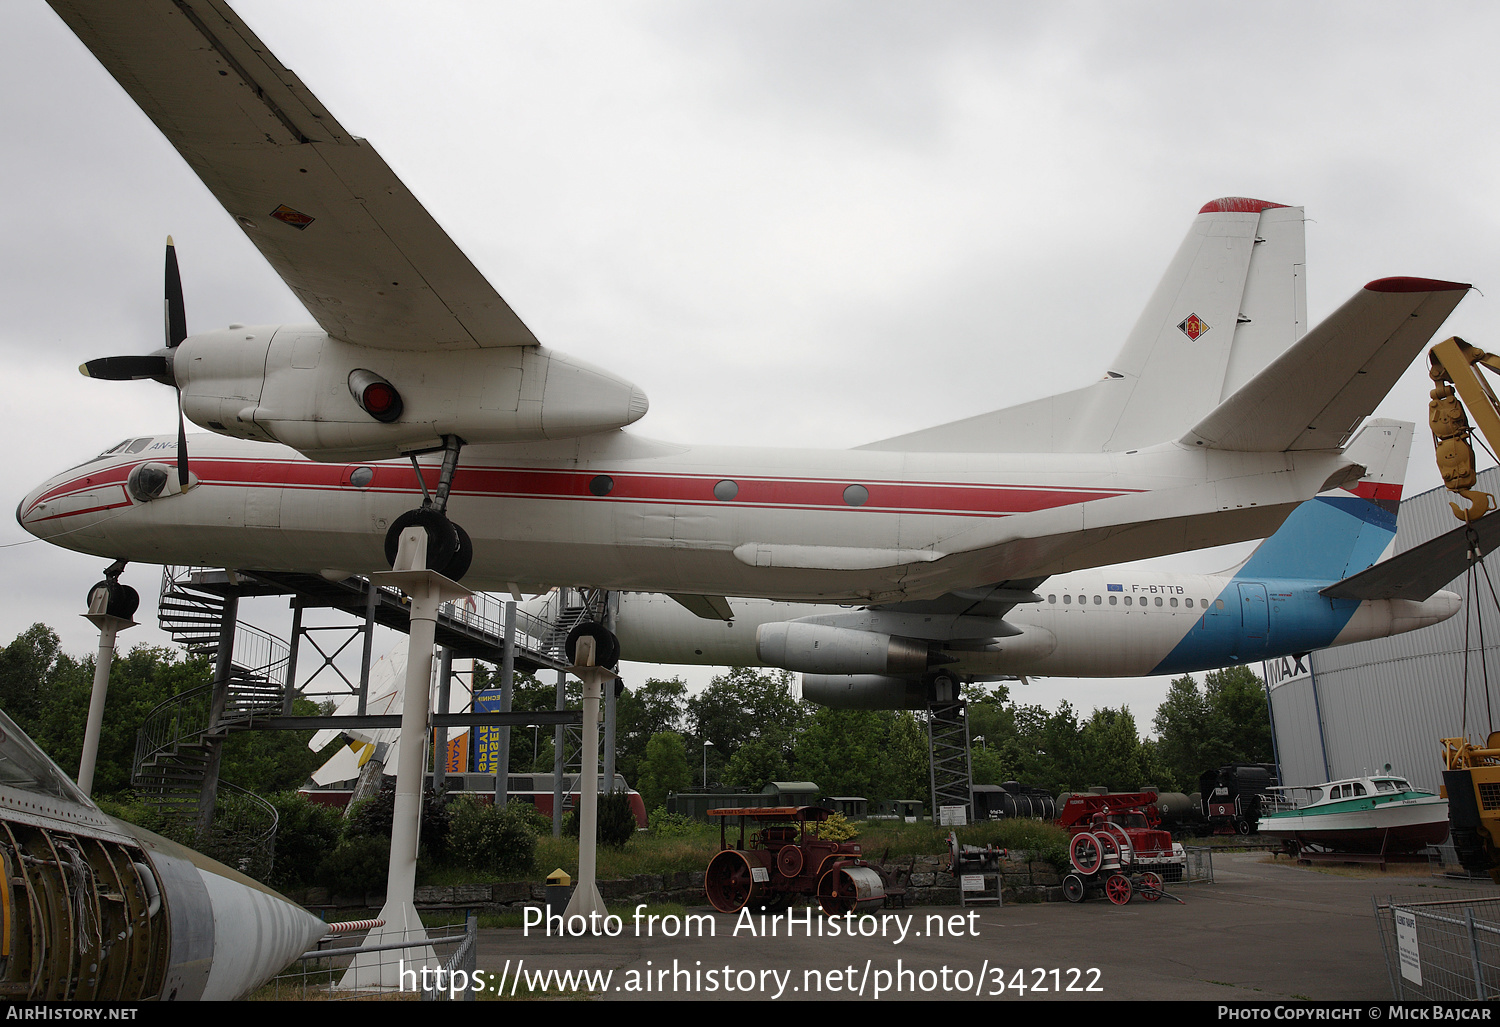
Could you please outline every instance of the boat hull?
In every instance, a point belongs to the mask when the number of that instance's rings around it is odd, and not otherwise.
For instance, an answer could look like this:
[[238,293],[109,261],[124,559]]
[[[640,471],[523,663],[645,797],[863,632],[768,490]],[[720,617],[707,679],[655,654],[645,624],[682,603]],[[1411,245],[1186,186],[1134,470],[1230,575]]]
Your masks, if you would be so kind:
[[1360,853],[1408,852],[1445,842],[1449,831],[1447,800],[1433,795],[1405,800],[1395,800],[1372,806],[1366,802],[1362,808],[1354,806],[1359,800],[1300,810],[1286,811],[1261,817],[1259,834],[1325,847],[1337,851]]

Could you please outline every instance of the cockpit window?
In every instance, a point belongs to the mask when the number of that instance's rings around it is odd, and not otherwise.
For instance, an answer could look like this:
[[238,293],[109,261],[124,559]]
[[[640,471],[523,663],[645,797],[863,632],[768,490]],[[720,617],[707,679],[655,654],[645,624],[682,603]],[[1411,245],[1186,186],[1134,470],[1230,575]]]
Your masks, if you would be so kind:
[[127,452],[131,454],[138,453],[145,449],[152,441],[152,437],[144,437],[133,441],[129,446]]
[[0,711],[0,782],[23,790],[37,792],[52,798],[92,806],[91,802],[59,769],[4,713]]

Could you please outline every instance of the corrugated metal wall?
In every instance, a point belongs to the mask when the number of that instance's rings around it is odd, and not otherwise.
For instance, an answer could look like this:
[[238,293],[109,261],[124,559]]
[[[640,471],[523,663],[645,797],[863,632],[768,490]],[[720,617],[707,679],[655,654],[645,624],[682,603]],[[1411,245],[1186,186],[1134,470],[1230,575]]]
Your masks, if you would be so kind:
[[[1444,623],[1393,637],[1320,651],[1310,655],[1311,676],[1294,676],[1271,689],[1273,719],[1284,784],[1305,784],[1376,771],[1388,764],[1419,788],[1436,792],[1441,781],[1440,739],[1463,733],[1465,631],[1469,635],[1467,736],[1483,742],[1492,727],[1500,728],[1500,611],[1481,572],[1471,602],[1466,575],[1447,587],[1465,598],[1465,609]],[[1449,507],[1451,493],[1441,488],[1407,499],[1401,506],[1394,551],[1401,552],[1458,526]],[[1500,470],[1491,469],[1481,474],[1478,489],[1500,496]],[[1500,592],[1500,553],[1486,560],[1496,592]],[[1479,634],[1483,626],[1482,661]]]

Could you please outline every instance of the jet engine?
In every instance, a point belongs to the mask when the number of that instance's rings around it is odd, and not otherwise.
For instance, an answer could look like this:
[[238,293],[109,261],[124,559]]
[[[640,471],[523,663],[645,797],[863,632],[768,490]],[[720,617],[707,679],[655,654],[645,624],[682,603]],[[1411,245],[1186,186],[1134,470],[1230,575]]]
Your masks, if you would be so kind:
[[647,398],[639,388],[611,373],[539,346],[432,351],[386,350],[354,345],[331,337],[314,325],[292,326],[241,326],[187,337],[169,354],[171,378],[180,390],[183,414],[203,427],[233,437],[281,442],[319,461],[377,460],[442,446],[444,436],[458,437],[467,445],[520,442],[576,437],[615,429],[637,421],[647,411]]
[[793,621],[764,624],[757,629],[757,655],[765,665],[812,673],[900,674],[921,674],[933,663],[927,642],[875,632],[813,623]]
[[941,673],[923,679],[890,677],[882,675],[836,675],[802,674],[802,696],[804,700],[837,709],[868,709],[873,710],[926,709],[930,703],[937,701],[950,702],[958,698],[956,682],[951,676]]

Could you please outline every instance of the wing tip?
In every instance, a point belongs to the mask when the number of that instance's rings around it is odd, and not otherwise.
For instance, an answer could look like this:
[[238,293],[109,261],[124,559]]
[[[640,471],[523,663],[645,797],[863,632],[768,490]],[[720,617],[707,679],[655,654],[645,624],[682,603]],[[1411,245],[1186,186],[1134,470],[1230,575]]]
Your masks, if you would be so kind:
[[1268,209],[1288,207],[1290,205],[1275,202],[1240,196],[1228,196],[1209,201],[1200,208],[1199,214],[1222,212],[1247,213],[1260,213]]
[[1472,288],[1471,283],[1461,283],[1417,277],[1389,277],[1372,281],[1363,286],[1366,291],[1389,293],[1404,293],[1466,291]]

